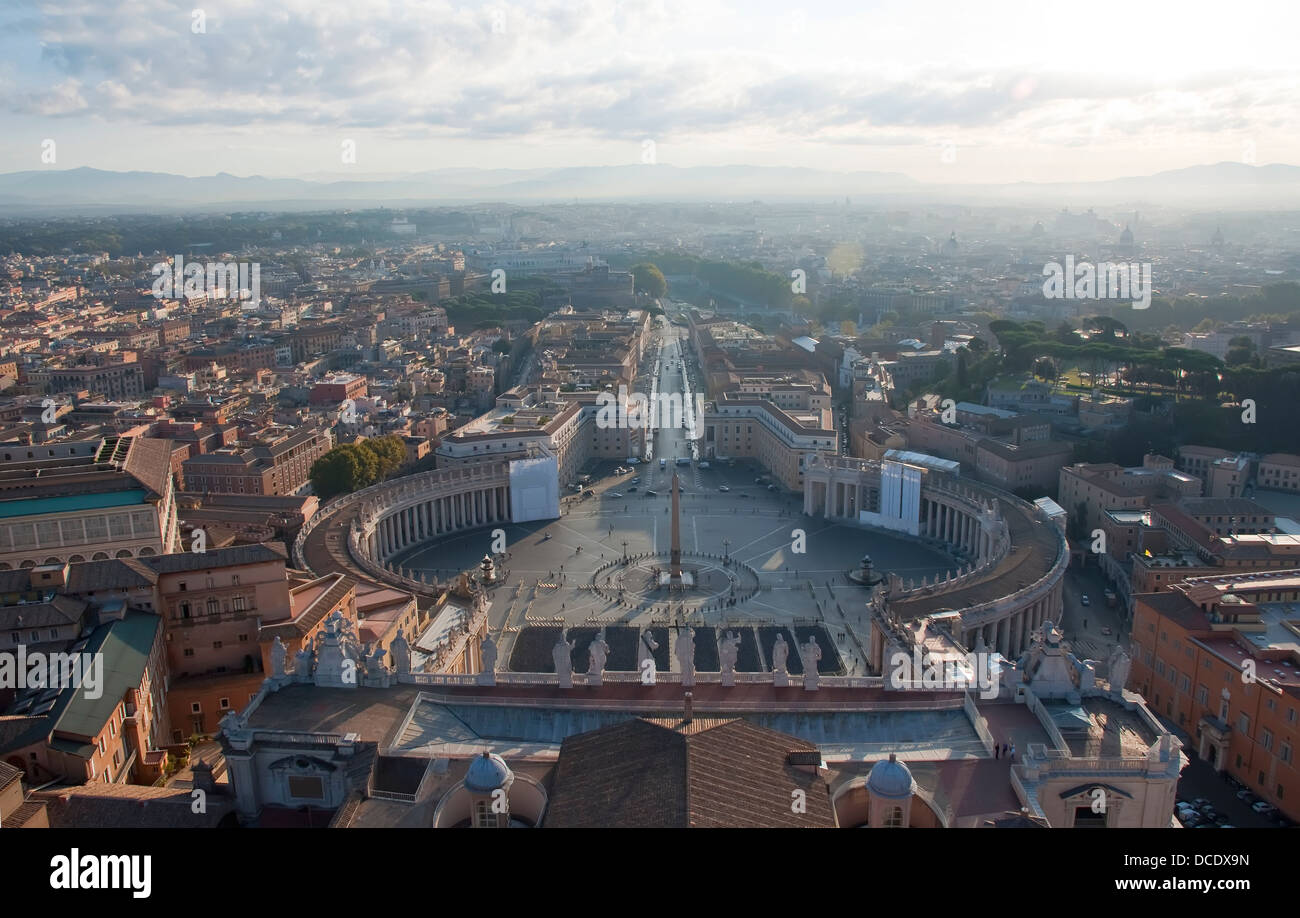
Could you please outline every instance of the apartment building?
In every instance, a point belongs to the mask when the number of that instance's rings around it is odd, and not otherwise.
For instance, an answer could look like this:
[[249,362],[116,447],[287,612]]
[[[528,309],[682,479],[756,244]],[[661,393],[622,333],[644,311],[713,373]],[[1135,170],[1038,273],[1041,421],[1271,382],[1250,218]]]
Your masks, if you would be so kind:
[[324,426],[304,428],[296,431],[276,430],[268,431],[244,446],[227,447],[188,458],[182,463],[187,491],[204,493],[259,494],[285,496],[297,494],[308,483],[312,464],[332,448],[334,442],[331,430]]
[[1300,456],[1282,453],[1271,453],[1263,456],[1259,460],[1256,478],[1257,486],[1262,489],[1296,492],[1300,490]]
[[1132,631],[1133,661],[1128,686],[1144,696],[1150,706],[1189,737],[1199,757],[1216,770],[1228,772],[1291,819],[1300,819],[1300,774],[1296,766],[1296,751],[1300,738],[1300,644],[1294,627],[1295,603],[1300,601],[1300,568],[1279,571],[1203,577],[1181,581],[1165,592],[1137,595]]
[[804,470],[808,457],[815,454],[829,457],[839,455],[839,437],[833,425],[830,408],[783,409],[766,398],[747,396],[740,393],[724,392],[716,401],[706,403],[702,418],[703,435],[700,444],[700,457],[707,459],[734,458],[753,458],[760,462],[783,487],[802,492]]

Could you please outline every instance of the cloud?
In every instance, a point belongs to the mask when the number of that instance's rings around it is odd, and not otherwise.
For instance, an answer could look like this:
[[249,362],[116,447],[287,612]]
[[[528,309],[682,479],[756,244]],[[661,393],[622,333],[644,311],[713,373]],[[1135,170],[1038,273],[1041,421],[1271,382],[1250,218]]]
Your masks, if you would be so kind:
[[[995,145],[1030,136],[1072,146],[1120,129],[1128,135],[1209,134],[1294,122],[1297,104],[1294,75],[1225,69],[1173,76],[1133,75],[1119,64],[1098,72],[1028,70],[1012,62],[994,67],[916,62],[900,51],[888,60],[844,59],[854,36],[843,35],[819,55],[825,27],[784,9],[752,23],[724,3],[672,0],[611,5],[593,0],[464,7],[440,0],[417,4],[344,0],[227,0],[204,11],[203,31],[195,32],[194,1],[130,0],[114,4],[25,1],[2,13],[8,48],[21,41],[39,48],[34,68],[9,68],[0,87],[0,110],[19,115],[99,120],[134,127],[202,126],[385,131],[405,137],[658,139],[666,143],[741,135],[810,142],[874,145],[933,144],[956,134],[963,142]],[[759,32],[796,21],[799,33],[785,45],[738,41],[722,24]]]

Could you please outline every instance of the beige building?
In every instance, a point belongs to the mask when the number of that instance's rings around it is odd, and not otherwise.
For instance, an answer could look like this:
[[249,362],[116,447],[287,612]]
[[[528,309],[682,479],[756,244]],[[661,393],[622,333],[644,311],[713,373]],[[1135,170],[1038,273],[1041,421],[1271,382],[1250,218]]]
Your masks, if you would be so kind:
[[65,442],[43,446],[3,446],[0,453],[0,570],[98,559],[143,557],[169,553],[177,547],[178,523],[171,471],[173,443],[165,440],[133,437],[111,437],[93,440]]
[[807,406],[784,409],[765,397],[724,392],[718,400],[706,404],[702,419],[703,435],[699,444],[700,458],[708,460],[726,458],[752,458],[762,464],[781,485],[790,490],[803,491],[804,472],[809,456],[837,457],[839,438],[834,428],[829,407],[811,407],[822,402],[818,394],[809,389]]

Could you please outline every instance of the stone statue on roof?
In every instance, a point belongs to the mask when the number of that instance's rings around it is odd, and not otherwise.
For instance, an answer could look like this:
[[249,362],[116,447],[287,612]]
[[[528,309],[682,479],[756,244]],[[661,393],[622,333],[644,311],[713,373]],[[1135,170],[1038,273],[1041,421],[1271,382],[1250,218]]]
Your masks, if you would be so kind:
[[279,678],[285,676],[285,666],[287,655],[287,649],[284,644],[279,635],[277,635],[272,644],[270,653],[272,666],[272,677]]
[[399,628],[396,637],[391,643],[389,651],[393,659],[395,672],[399,674],[408,674],[411,670],[411,656],[410,647],[401,628]]
[[678,662],[681,675],[681,682],[684,687],[690,687],[694,685],[695,664],[694,660],[695,650],[694,642],[695,634],[693,627],[688,626],[679,633],[674,652]]

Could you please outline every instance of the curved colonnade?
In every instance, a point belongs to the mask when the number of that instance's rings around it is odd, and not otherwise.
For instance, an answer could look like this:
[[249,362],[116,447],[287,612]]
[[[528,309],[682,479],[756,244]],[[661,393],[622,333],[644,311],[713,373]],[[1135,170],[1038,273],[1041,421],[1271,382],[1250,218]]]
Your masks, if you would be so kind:
[[[912,621],[937,613],[956,612],[961,622],[953,625],[953,636],[969,649],[986,648],[1016,659],[1028,648],[1033,633],[1045,620],[1059,621],[1062,605],[1062,580],[1070,558],[1064,534],[1029,502],[987,485],[924,469],[921,476],[918,518],[914,521],[916,537],[941,544],[965,562],[956,572],[930,582],[903,581],[891,574],[886,595],[872,601],[898,623]],[[881,490],[882,462],[833,457],[810,465],[805,471],[805,513],[843,523],[860,526],[859,510],[874,511]],[[869,664],[880,673],[883,652],[875,647]]]
[[[437,583],[417,578],[393,565],[392,559],[405,550],[428,540],[476,529],[511,523],[509,468],[505,462],[438,469],[380,483],[345,496],[323,508],[299,534],[292,549],[296,563],[318,574],[339,567],[423,594],[433,593]],[[346,533],[346,551],[340,543],[339,534]]]

